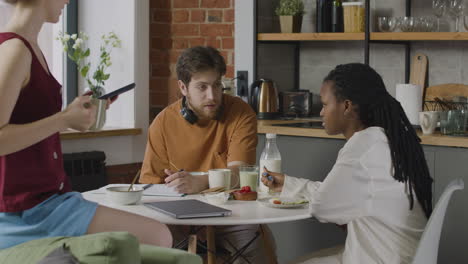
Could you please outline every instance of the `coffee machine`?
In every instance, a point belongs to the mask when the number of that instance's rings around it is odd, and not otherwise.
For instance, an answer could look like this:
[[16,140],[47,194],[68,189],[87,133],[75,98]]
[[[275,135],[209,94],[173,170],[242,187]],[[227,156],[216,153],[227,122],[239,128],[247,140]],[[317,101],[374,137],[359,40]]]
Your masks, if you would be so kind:
[[253,82],[250,87],[249,103],[257,114],[257,119],[276,119],[279,115],[279,111],[278,94],[275,83],[271,80],[267,79],[261,79]]

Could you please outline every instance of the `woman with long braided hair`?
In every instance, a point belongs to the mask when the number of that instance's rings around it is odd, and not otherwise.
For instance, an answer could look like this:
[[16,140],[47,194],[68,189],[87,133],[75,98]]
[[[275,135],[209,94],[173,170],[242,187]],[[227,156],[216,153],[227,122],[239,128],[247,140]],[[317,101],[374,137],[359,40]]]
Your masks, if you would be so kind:
[[[325,77],[320,93],[323,108],[320,113],[326,133],[332,135],[343,134],[347,141],[339,153],[336,163],[323,182],[317,182],[266,171],[261,181],[271,189],[282,192],[285,196],[301,195],[309,198],[311,205],[311,215],[321,221],[334,223],[347,226],[348,233],[344,249],[331,256],[310,259],[303,263],[349,263],[411,263],[418,243],[432,210],[432,182],[419,138],[405,114],[399,102],[388,93],[381,77],[376,71],[367,65],[358,63],[339,65]],[[274,180],[268,180],[268,175],[272,176]]]

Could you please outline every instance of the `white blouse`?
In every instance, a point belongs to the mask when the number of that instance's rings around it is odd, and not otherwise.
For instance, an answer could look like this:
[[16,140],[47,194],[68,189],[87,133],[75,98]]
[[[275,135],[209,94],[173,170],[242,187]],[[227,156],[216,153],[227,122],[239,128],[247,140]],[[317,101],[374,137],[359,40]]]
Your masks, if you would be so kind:
[[411,263],[413,257],[420,238],[427,222],[425,215],[414,193],[414,208],[409,210],[409,195],[405,184],[397,181],[393,177],[393,168],[388,141],[383,129],[379,127],[370,127],[354,134],[339,152],[336,163],[323,182],[316,182],[304,179],[286,176],[282,196],[290,196],[301,195],[309,199],[311,215],[322,222],[332,222],[340,225],[347,224],[348,235],[346,239],[345,248],[337,263],[350,264],[363,263],[367,264],[378,263],[392,264]]

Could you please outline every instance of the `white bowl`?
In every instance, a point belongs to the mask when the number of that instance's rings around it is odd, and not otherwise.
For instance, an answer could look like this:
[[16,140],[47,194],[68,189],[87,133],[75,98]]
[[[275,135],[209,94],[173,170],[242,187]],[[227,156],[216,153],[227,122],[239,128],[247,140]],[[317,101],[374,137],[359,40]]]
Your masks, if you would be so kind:
[[121,205],[129,205],[138,203],[141,200],[143,192],[143,188],[135,186],[134,185],[130,191],[128,191],[129,186],[125,187],[126,186],[122,187],[110,187],[106,188],[106,195],[108,200],[113,203]]
[[203,196],[208,203],[216,205],[221,205],[226,203],[230,196],[230,194],[225,192],[221,192],[219,193],[207,193],[203,195]]

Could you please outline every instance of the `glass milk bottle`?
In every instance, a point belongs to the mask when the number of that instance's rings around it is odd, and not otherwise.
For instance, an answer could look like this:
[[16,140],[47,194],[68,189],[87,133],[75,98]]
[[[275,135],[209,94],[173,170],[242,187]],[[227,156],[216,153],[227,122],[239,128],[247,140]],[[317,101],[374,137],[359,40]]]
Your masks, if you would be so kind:
[[269,191],[268,187],[261,182],[262,173],[264,172],[264,167],[266,167],[268,171],[281,173],[281,156],[278,148],[276,142],[276,134],[266,134],[266,143],[260,158],[259,175],[259,186],[258,191],[266,193]]

